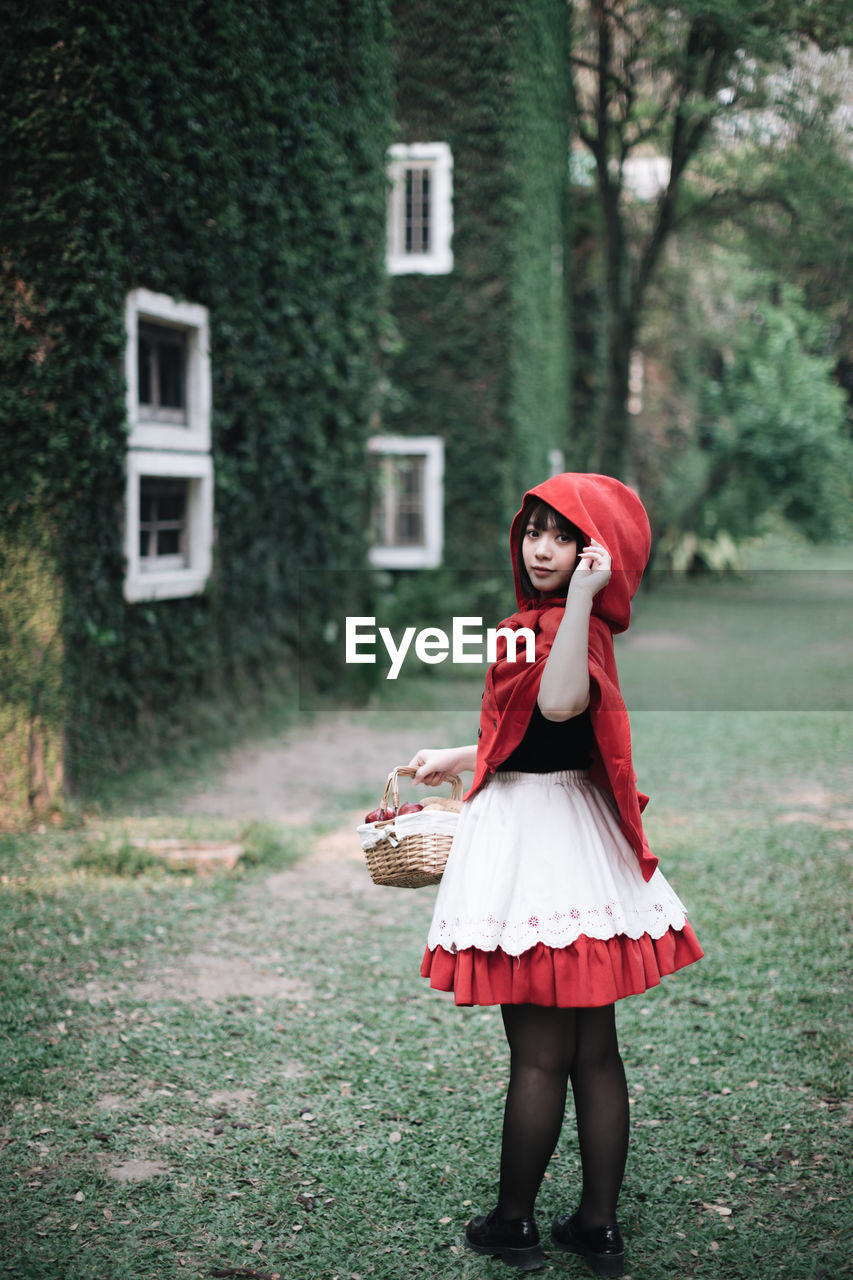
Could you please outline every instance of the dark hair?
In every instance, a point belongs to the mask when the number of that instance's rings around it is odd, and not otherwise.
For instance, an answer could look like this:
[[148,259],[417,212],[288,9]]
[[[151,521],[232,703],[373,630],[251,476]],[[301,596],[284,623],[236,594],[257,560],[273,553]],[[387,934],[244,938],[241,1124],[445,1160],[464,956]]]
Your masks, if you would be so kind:
[[555,529],[575,540],[578,552],[587,544],[588,538],[580,529],[549,504],[540,499],[533,498],[523,510],[520,525],[520,532],[515,550],[516,564],[524,598],[535,598],[540,593],[530,580],[524,565],[522,549],[527,528],[532,524],[537,530]]

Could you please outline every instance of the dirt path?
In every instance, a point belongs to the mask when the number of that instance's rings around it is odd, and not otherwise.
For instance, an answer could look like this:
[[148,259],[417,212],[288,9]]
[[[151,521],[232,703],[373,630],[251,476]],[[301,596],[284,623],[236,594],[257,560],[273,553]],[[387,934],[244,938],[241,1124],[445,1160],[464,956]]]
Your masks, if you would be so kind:
[[[335,914],[346,915],[356,903],[380,927],[388,911],[400,913],[399,895],[372,885],[355,829],[363,819],[366,805],[378,804],[388,772],[396,764],[406,764],[421,745],[450,743],[458,732],[470,731],[468,707],[462,712],[392,713],[356,710],[326,715],[289,731],[280,740],[246,745],[229,754],[218,778],[183,799],[178,812],[183,815],[270,820],[305,829],[306,852],[293,867],[269,875],[257,888],[258,898],[271,906],[284,900],[321,919]],[[318,834],[323,825],[323,807],[332,795],[333,826]],[[223,982],[233,984],[236,974],[223,975]]]
[[[140,1005],[165,999],[209,1005],[238,998],[274,997],[285,1002],[311,999],[310,980],[294,973],[286,939],[278,939],[281,920],[308,919],[316,929],[335,935],[355,917],[369,922],[369,932],[398,921],[402,913],[415,908],[414,896],[377,888],[370,879],[355,828],[364,819],[365,803],[350,809],[345,800],[362,791],[379,799],[390,766],[407,762],[425,740],[424,717],[414,715],[409,725],[384,724],[382,714],[353,711],[323,717],[274,741],[246,744],[226,757],[218,775],[174,806],[175,815],[238,821],[266,819],[295,828],[296,840],[304,842],[302,858],[285,870],[272,871],[244,886],[237,910],[229,903],[209,917],[194,949],[138,977],[131,973],[106,983],[96,976],[67,994],[95,1006],[129,994]],[[323,804],[332,795],[331,822],[323,822]],[[155,1175],[155,1171],[134,1173],[136,1180]]]
[[294,729],[282,741],[241,747],[231,754],[217,783],[185,798],[179,811],[185,814],[269,819],[300,825],[311,822],[330,793],[378,792],[376,802],[381,798],[381,789],[390,767],[406,763],[432,733],[438,744],[450,740],[436,734],[435,717],[412,712],[409,717],[388,713],[387,724],[375,724],[376,714],[352,711],[326,716],[302,728]]

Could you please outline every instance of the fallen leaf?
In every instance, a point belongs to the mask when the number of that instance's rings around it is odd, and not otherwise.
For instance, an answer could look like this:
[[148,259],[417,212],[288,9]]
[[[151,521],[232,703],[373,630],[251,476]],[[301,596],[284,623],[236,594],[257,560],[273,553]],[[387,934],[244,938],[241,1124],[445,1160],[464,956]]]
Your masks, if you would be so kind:
[[82,1191],[78,1191],[74,1196],[74,1200],[79,1203],[82,1203],[84,1200],[84,1194]]
[[439,1224],[444,1225],[449,1224],[452,1220],[450,1216],[445,1216],[438,1220]]
[[398,1131],[393,1131],[389,1136],[389,1141],[392,1143],[399,1143],[402,1139],[402,1134]]
[[113,1215],[113,1211],[108,1208],[103,1208],[103,1213],[104,1219],[109,1223],[112,1219]]
[[732,1215],[732,1209],[728,1206],[717,1204],[709,1204],[702,1201],[702,1207],[709,1211],[715,1212],[724,1217],[728,1217]]

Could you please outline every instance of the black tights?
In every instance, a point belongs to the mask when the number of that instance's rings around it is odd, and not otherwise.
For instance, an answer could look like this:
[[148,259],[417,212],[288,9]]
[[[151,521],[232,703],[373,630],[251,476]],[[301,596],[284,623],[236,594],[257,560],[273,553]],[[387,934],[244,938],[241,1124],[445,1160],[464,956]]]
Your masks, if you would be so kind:
[[528,1005],[504,1005],[501,1009],[511,1056],[510,1082],[506,1100],[500,1170],[499,1215],[506,1221],[532,1216],[537,1192],[560,1135],[569,1079],[574,1096],[583,1182],[579,1213],[581,1227],[587,1228],[613,1224],[627,1156],[629,1121],[627,1086],[616,1035],[614,1007],[566,1009]]

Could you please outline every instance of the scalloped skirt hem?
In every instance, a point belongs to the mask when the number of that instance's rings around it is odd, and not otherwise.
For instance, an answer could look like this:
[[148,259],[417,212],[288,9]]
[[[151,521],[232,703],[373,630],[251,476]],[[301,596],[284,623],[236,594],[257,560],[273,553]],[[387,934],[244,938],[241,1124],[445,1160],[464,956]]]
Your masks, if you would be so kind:
[[567,947],[553,948],[541,943],[515,957],[498,948],[490,952],[471,947],[452,954],[441,947],[426,949],[420,975],[429,979],[432,989],[454,993],[456,1005],[528,1004],[569,1008],[601,1007],[658,985],[662,978],[702,958],[704,954],[691,926],[686,922],[681,930],[670,929],[657,940],[645,934],[636,940],[621,934],[607,940],[582,936]]

